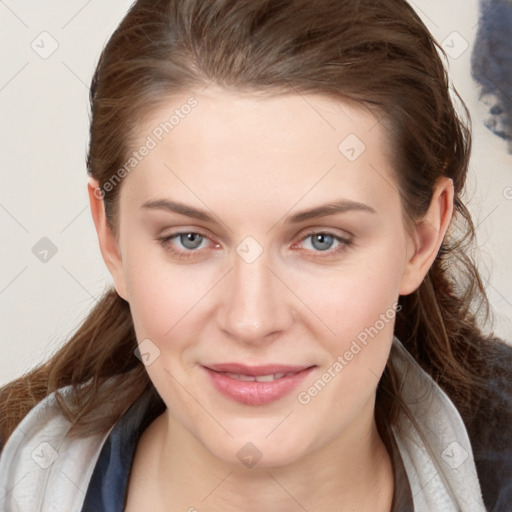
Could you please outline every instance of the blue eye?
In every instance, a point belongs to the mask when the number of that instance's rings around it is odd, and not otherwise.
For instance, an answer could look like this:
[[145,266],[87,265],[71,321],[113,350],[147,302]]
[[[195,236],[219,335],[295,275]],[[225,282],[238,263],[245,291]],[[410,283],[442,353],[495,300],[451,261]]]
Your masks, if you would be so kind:
[[197,249],[201,244],[204,238],[203,236],[197,233],[190,232],[192,233],[184,233],[177,235],[181,244],[188,249]]
[[319,253],[326,253],[326,255],[333,255],[351,245],[352,241],[349,239],[331,233],[318,231],[309,233],[301,240],[304,241],[310,240],[310,247],[305,247],[309,250]]
[[[209,240],[206,237],[196,232],[180,232],[164,237],[158,238],[159,243],[169,252],[179,259],[184,259],[194,257],[198,253],[202,243]],[[172,241],[179,240],[179,245]]]
[[334,237],[328,234],[318,233],[319,234],[310,235],[313,247],[314,247],[320,251],[324,251],[330,249],[335,241]]

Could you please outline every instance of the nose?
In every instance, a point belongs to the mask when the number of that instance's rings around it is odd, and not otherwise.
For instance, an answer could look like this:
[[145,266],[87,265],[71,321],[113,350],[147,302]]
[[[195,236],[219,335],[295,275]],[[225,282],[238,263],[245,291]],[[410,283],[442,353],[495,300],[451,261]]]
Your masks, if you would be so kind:
[[264,251],[255,261],[248,263],[236,253],[234,257],[234,267],[224,281],[221,293],[221,305],[218,310],[218,326],[226,333],[238,341],[247,344],[261,344],[273,341],[278,334],[284,332],[292,326],[294,319],[294,313],[292,301],[293,295],[287,288],[279,274],[271,265]]

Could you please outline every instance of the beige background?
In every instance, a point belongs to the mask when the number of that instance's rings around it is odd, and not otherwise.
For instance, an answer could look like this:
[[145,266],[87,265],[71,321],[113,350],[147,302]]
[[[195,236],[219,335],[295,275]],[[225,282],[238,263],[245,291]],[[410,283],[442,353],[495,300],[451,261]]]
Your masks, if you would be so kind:
[[[99,251],[87,200],[85,154],[88,137],[88,86],[100,51],[131,2],[119,0],[106,2],[50,0],[46,2],[6,0],[0,3],[0,35],[4,50],[0,71],[1,147],[0,228],[2,239],[0,246],[0,319],[2,342],[0,365],[0,386],[20,375],[43,359],[70,335],[111,281]],[[478,230],[480,249],[478,259],[496,315],[495,333],[512,341],[512,268],[511,264],[512,174],[512,157],[505,153],[506,145],[475,120],[474,143],[468,199]],[[450,58],[451,77],[476,117],[484,115],[476,86],[469,78],[471,46],[476,32],[477,0],[417,0],[412,3],[437,39],[448,42],[457,58]],[[57,251],[54,255],[50,252],[46,263],[39,260],[31,250],[44,237],[48,238]],[[464,52],[465,40],[469,46]]]

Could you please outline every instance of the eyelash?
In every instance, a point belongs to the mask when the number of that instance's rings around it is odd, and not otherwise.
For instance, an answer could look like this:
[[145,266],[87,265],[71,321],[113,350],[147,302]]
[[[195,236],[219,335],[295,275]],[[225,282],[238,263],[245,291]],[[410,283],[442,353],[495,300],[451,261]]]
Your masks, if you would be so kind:
[[158,238],[159,243],[169,252],[175,257],[179,259],[187,259],[195,257],[195,253],[199,252],[199,249],[194,250],[178,251],[170,242],[171,240],[181,235],[192,234],[196,234],[201,236],[206,239],[208,237],[204,234],[200,232],[194,231],[181,231],[168,236]]
[[[199,249],[181,251],[176,249],[170,242],[173,239],[181,235],[192,234],[196,234],[206,239],[210,238],[206,235],[197,231],[181,231],[168,236],[156,238],[160,244],[175,257],[179,259],[187,259],[194,258],[196,253],[200,251]],[[313,252],[320,254],[325,253],[325,256],[313,256],[316,258],[323,258],[335,255],[345,250],[352,245],[353,241],[351,239],[345,238],[328,231],[314,230],[305,234],[300,240],[301,242],[312,236],[319,235],[326,235],[332,238],[340,244],[338,247],[332,250],[318,251]]]

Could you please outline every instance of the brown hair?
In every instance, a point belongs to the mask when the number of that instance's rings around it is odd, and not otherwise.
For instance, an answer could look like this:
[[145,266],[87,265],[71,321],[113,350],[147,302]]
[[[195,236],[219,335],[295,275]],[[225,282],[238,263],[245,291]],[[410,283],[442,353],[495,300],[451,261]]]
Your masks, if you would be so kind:
[[[455,216],[437,258],[418,290],[400,299],[401,311],[396,317],[395,333],[423,368],[446,390],[467,422],[482,395],[481,370],[490,340],[481,333],[475,316],[479,310],[488,319],[488,303],[482,283],[468,251],[475,232],[471,218],[461,199],[465,183],[471,144],[466,108],[460,100],[460,115],[456,111],[450,95],[451,86],[440,53],[445,54],[406,0],[280,0],[141,0],[134,3],[104,48],[92,81],[90,93],[91,110],[90,143],[87,161],[88,171],[103,187],[125,163],[136,142],[136,129],[149,112],[176,93],[204,87],[214,80],[218,85],[238,91],[316,93],[366,106],[378,113],[393,142],[393,158],[406,219],[419,219],[428,207],[437,178],[444,175],[453,179],[455,190]],[[128,304],[112,289],[102,298],[68,342],[44,364],[1,389],[0,431],[4,442],[26,413],[48,394],[70,384],[73,388],[72,401],[67,403],[58,395],[64,413],[73,421],[77,435],[106,430],[151,383],[143,365],[133,354],[137,344]],[[392,367],[388,365],[379,385],[378,404],[392,417],[399,392]],[[104,202],[111,229],[116,233],[118,198],[121,185],[104,189]]]

